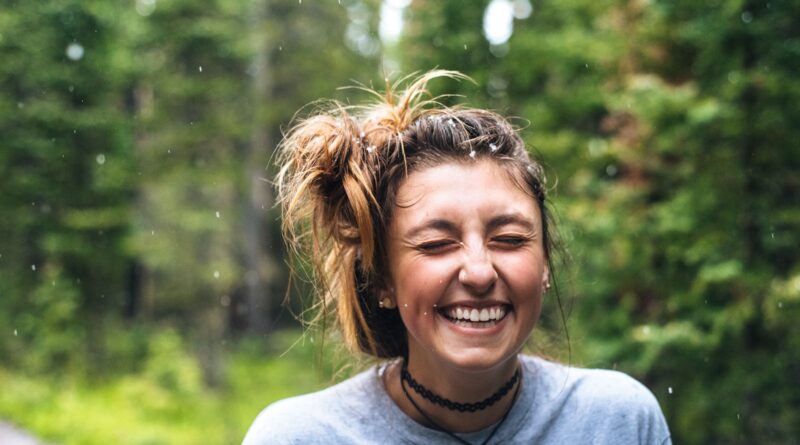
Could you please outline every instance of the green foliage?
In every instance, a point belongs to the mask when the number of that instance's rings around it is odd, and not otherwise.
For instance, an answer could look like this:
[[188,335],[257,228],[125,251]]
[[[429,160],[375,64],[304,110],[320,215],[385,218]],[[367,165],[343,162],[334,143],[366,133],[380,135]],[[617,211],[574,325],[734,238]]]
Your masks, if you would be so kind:
[[114,443],[135,445],[156,444],[240,443],[248,427],[260,410],[272,401],[320,388],[331,381],[324,362],[316,361],[310,343],[291,344],[300,336],[297,331],[278,333],[267,346],[256,347],[243,343],[226,352],[230,370],[223,385],[217,389],[208,389],[202,384],[200,366],[172,329],[153,331],[144,369],[140,372],[99,382],[87,380],[79,374],[65,374],[45,380],[0,368],[0,415],[36,432],[46,439],[57,443],[86,445]]
[[87,330],[78,316],[79,292],[77,288],[65,279],[62,273],[50,266],[43,273],[50,281],[41,283],[32,293],[27,312],[18,315],[16,333],[22,341],[16,346],[20,349],[17,355],[25,361],[24,367],[32,370],[56,372],[80,365],[79,361],[85,356],[84,345]]
[[0,48],[5,63],[0,70],[0,130],[4,136],[0,151],[0,207],[4,216],[0,221],[0,310],[8,325],[22,334],[25,345],[36,348],[30,355],[9,344],[0,346],[9,360],[28,363],[35,368],[58,367],[79,358],[96,326],[85,321],[91,312],[105,310],[120,302],[115,283],[123,282],[127,256],[119,248],[127,232],[132,186],[128,167],[131,157],[130,127],[124,110],[119,107],[123,77],[114,60],[114,42],[121,36],[115,24],[115,8],[98,2],[68,2],[3,5]]
[[[18,336],[0,336],[3,363],[45,369],[88,354],[87,371],[101,373],[117,365],[106,360],[121,352],[101,339],[115,336],[115,325],[163,319],[196,341],[216,346],[222,336],[251,328],[265,333],[275,322],[271,309],[279,306],[286,283],[267,170],[273,150],[296,109],[319,97],[336,95],[336,88],[355,79],[367,82],[365,68],[378,66],[374,53],[361,53],[346,36],[355,22],[365,37],[374,39],[376,2],[352,2],[303,5],[290,1],[217,1],[205,4],[185,0],[161,4],[60,1],[6,4],[0,8],[0,52],[5,63],[0,68],[0,125],[5,139],[0,147],[0,234],[0,319]],[[202,363],[207,380],[222,372],[218,347],[209,345]],[[254,312],[270,318],[254,327],[248,318]],[[255,263],[252,252],[262,252]],[[253,281],[262,285],[251,291]]]

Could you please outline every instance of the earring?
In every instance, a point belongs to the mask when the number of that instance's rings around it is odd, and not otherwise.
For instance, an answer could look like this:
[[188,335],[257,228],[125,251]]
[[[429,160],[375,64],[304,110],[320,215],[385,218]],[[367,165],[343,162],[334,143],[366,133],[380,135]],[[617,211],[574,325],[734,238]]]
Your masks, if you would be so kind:
[[544,290],[543,293],[547,293],[551,287],[551,285],[549,281],[547,282],[546,282],[544,286]]
[[396,305],[392,299],[388,297],[385,297],[379,300],[379,307],[385,309],[392,309],[396,308]]

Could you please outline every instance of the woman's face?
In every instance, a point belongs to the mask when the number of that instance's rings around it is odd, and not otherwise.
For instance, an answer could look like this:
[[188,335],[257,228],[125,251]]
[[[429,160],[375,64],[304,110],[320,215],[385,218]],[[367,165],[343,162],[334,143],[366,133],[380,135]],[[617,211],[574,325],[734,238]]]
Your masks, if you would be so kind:
[[410,362],[431,369],[439,369],[443,366],[469,371],[487,370],[510,363],[531,332],[540,314],[542,293],[549,274],[543,246],[541,216],[536,202],[517,185],[502,167],[491,161],[477,161],[472,163],[451,163],[420,170],[409,175],[399,187],[393,217],[389,227],[389,267],[391,278],[390,296],[395,299],[407,330]]

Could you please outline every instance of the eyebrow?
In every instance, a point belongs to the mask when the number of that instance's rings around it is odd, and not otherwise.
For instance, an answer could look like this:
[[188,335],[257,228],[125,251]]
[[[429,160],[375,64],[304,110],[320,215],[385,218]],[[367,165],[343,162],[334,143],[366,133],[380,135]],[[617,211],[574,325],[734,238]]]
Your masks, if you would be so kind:
[[[515,212],[505,214],[497,215],[490,220],[487,227],[490,231],[503,226],[513,224],[519,225],[530,231],[535,231],[535,224],[521,214]],[[406,233],[406,237],[412,238],[427,230],[438,230],[446,232],[456,232],[457,228],[455,224],[447,219],[438,218],[434,218],[428,220],[417,226],[412,228]]]
[[419,235],[420,233],[430,229],[448,232],[455,232],[457,229],[454,223],[445,219],[435,218],[426,221],[419,225],[411,229],[406,233],[406,237],[413,238]]
[[521,214],[516,212],[512,213],[502,214],[492,218],[489,222],[488,227],[490,230],[507,225],[514,224],[522,226],[527,230],[534,231],[535,225],[532,221]]

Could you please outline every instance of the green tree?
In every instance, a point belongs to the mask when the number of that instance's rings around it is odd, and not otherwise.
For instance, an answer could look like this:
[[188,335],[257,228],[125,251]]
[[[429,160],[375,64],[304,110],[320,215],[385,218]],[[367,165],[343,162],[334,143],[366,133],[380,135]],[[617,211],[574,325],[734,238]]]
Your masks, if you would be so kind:
[[457,68],[485,83],[488,95],[468,93],[473,105],[493,107],[531,121],[522,134],[553,168],[550,177],[559,179],[553,195],[573,261],[571,275],[561,277],[575,300],[570,325],[575,362],[624,369],[648,383],[664,406],[676,443],[747,443],[757,439],[789,444],[797,434],[799,393],[791,382],[798,369],[796,316],[800,297],[798,259],[795,248],[800,220],[796,190],[800,159],[792,119],[798,115],[798,83],[791,78],[797,70],[797,5],[739,2],[711,5],[682,2],[575,2],[533,2],[530,18],[514,21],[514,32],[507,44],[489,48],[490,57],[474,64],[459,57],[457,42],[480,38],[479,11],[459,12],[471,19],[449,20],[460,2],[438,2],[434,8],[412,4],[404,45],[408,69]]
[[[0,148],[0,207],[4,215],[0,222],[0,320],[16,336],[0,335],[0,355],[16,363],[25,349],[38,349],[39,355],[52,357],[38,362],[54,369],[76,364],[89,352],[94,358],[86,363],[96,363],[100,355],[103,324],[96,322],[100,313],[117,310],[123,300],[129,258],[123,246],[130,229],[130,198],[133,194],[131,128],[124,102],[125,64],[119,63],[116,43],[121,37],[117,21],[121,11],[118,3],[69,1],[65,2],[5,2],[0,15],[0,49],[4,62],[0,70],[0,128],[4,136]],[[64,312],[43,302],[60,299]],[[51,333],[45,325],[55,319],[60,327]],[[57,311],[51,318],[40,311]],[[67,331],[73,334],[53,339]]]
[[[330,96],[338,85],[347,83],[349,78],[370,77],[377,62],[373,54],[362,54],[346,46],[345,34],[352,21],[352,10],[362,7],[367,15],[371,5],[353,1],[350,5],[254,1],[249,3],[219,2],[209,4],[186,1],[159,6],[143,21],[139,35],[138,56],[145,61],[141,79],[136,86],[139,154],[142,184],[137,202],[139,219],[133,246],[143,265],[142,315],[149,319],[174,318],[201,337],[200,345],[219,345],[230,329],[264,333],[271,329],[286,286],[279,235],[269,181],[271,155],[294,111],[316,98]],[[220,348],[204,348],[207,375],[218,375]]]

